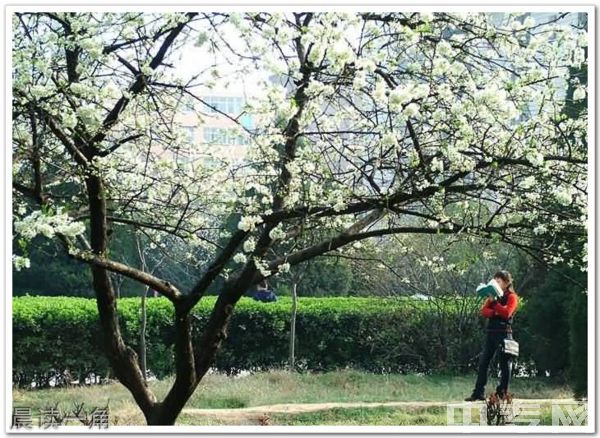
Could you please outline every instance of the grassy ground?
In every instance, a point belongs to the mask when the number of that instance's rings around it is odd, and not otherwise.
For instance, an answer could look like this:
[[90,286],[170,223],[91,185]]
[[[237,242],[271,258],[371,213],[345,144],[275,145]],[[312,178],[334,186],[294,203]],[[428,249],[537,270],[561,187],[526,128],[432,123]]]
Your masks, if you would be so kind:
[[[447,412],[446,407],[433,407],[408,409],[404,408],[376,407],[378,408],[339,408],[317,412],[298,414],[291,416],[278,414],[270,415],[267,421],[271,425],[293,425],[298,426],[321,425],[368,425],[389,426],[448,425]],[[539,425],[552,425],[551,407],[547,405],[540,408]],[[471,419],[472,425],[479,425],[479,412],[473,409]],[[455,424],[462,424],[462,412],[455,412]],[[513,425],[530,425],[527,421],[520,422],[517,416],[517,421],[513,421]]]
[[[392,375],[377,375],[353,371],[341,371],[329,373],[292,374],[284,371],[273,371],[233,378],[218,374],[207,375],[186,406],[190,408],[229,409],[285,403],[362,402],[409,401],[459,401],[470,393],[476,376],[450,377],[446,376]],[[64,411],[72,410],[74,405],[84,403],[85,408],[89,410],[109,404],[111,412],[111,421],[116,424],[144,424],[142,415],[126,389],[120,383],[101,386],[38,390],[13,390],[13,405],[31,407],[35,414],[41,409],[57,406]],[[270,424],[436,424],[440,421],[446,424],[446,409],[429,407],[412,410],[393,408],[372,408],[334,409],[320,412],[289,415],[273,414],[268,420]],[[567,386],[542,378],[515,378],[511,383],[511,392],[518,398],[570,398],[572,394]],[[218,419],[199,418],[183,413],[177,424],[220,424]],[[172,381],[167,379],[149,383],[152,389],[159,399],[164,396]],[[487,384],[490,392],[495,386],[495,380]]]

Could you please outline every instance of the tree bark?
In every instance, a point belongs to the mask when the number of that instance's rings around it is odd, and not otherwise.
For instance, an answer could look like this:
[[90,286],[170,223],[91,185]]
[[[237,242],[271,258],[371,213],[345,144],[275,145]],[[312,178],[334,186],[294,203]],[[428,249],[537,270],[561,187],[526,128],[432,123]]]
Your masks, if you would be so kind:
[[[201,374],[197,374],[196,360],[194,354],[194,349],[192,343],[192,335],[191,316],[189,312],[183,305],[179,305],[176,309],[175,332],[175,359],[176,377],[172,387],[162,403],[157,403],[151,416],[147,418],[148,425],[173,425],[190,397],[192,395],[205,372]],[[216,350],[210,354],[209,363],[213,360],[216,354]]]
[[[138,362],[137,355],[134,350],[125,345],[120,330],[117,309],[117,299],[107,270],[101,267],[93,265],[91,267],[93,283],[102,330],[105,351],[115,375],[124,386],[128,388],[147,419],[151,416],[155,409],[156,399],[146,386]],[[96,176],[87,176],[86,185],[90,210],[90,230],[92,251],[102,257],[107,251],[107,237],[106,204],[102,180]]]
[[294,282],[292,290],[292,310],[290,326],[290,334],[289,357],[289,371],[292,372],[295,370],[295,338],[296,334],[295,332],[296,326],[297,304],[297,282]]
[[146,297],[150,287],[146,286],[142,294],[141,301],[141,313],[140,336],[140,344],[139,348],[140,360],[140,365],[142,369],[144,380],[144,382],[147,386],[147,373],[146,350],[146,327],[147,323],[146,302]]

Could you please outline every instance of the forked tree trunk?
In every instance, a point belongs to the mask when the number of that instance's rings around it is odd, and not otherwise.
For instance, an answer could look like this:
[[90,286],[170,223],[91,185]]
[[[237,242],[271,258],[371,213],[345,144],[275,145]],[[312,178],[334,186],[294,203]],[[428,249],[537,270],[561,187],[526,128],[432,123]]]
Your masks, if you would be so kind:
[[176,340],[175,344],[176,354],[176,380],[164,400],[160,403],[156,403],[151,411],[145,414],[148,425],[173,425],[189,399],[196,389],[201,380],[208,371],[227,336],[227,330],[234,307],[239,298],[238,294],[231,294],[224,291],[219,295],[203,334],[194,352],[192,348],[191,325],[191,316],[184,311],[182,316],[176,318]]

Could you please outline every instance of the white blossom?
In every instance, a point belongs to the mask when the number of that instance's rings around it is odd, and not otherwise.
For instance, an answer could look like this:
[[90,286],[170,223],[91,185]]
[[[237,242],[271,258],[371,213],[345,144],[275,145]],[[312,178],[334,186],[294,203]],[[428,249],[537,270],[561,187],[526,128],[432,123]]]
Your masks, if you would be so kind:
[[435,157],[431,160],[431,164],[430,164],[432,172],[440,172],[444,170],[444,165],[443,161],[438,158],[439,157]]
[[77,123],[77,119],[76,115],[72,112],[68,110],[66,110],[61,113],[62,123],[63,127],[71,129],[75,127]]
[[519,186],[524,189],[529,189],[534,186],[534,185],[536,181],[534,176],[527,176],[520,181]]
[[419,108],[420,108],[418,104],[413,102],[408,105],[407,106],[402,112],[402,114],[408,118],[410,118],[416,116],[419,112]]
[[436,49],[436,53],[442,56],[449,57],[447,56],[451,56],[454,54],[454,50],[451,45],[447,41],[443,40],[437,44]]
[[375,84],[375,88],[373,92],[373,97],[376,102],[380,104],[382,104],[386,103],[386,86],[384,82],[381,78],[378,77]]
[[268,265],[265,261],[255,257],[253,260],[256,267],[258,269],[262,276],[267,277],[271,275],[272,274],[270,270],[269,269]]
[[80,222],[72,222],[57,226],[57,231],[62,234],[66,236],[73,237],[83,234],[85,231],[85,225]]
[[570,188],[560,187],[556,187],[553,191],[553,193],[556,199],[560,204],[564,205],[568,205],[572,202],[573,194],[571,189]]
[[543,154],[538,151],[534,149],[531,149],[527,151],[526,152],[525,158],[533,165],[537,167],[538,167],[542,166],[544,162],[544,158]]
[[400,85],[390,91],[389,98],[389,105],[392,110],[399,110],[404,103],[408,102],[411,98],[411,93],[410,95],[411,88],[404,86]]
[[15,255],[12,255],[12,259],[14,267],[16,271],[21,271],[21,269],[26,268],[30,268],[30,260],[29,258]]
[[244,231],[253,231],[258,224],[262,223],[262,218],[259,216],[242,216],[237,226],[238,229]]
[[15,231],[29,241],[39,234],[51,239],[57,233],[70,237],[74,237],[85,232],[85,226],[83,223],[74,221],[66,214],[59,211],[54,214],[44,214],[40,211],[35,211],[28,216],[20,220],[14,222],[14,227]]
[[576,101],[585,99],[586,95],[586,91],[584,87],[580,86],[576,88],[575,89],[573,93],[573,100]]
[[286,235],[285,231],[283,231],[281,227],[279,226],[278,226],[274,228],[269,232],[269,236],[271,240],[278,240],[283,239]]
[[254,238],[249,238],[244,242],[243,247],[244,252],[248,253],[254,251],[256,246],[256,242]]
[[385,147],[390,146],[398,146],[398,142],[396,136],[391,132],[387,132],[382,135],[380,144]]
[[87,51],[90,56],[94,59],[99,58],[102,53],[103,48],[100,39],[92,37],[88,37],[78,40],[78,44],[83,50]]
[[82,122],[88,130],[95,131],[100,127],[101,121],[101,117],[97,108],[91,104],[87,104],[80,107],[76,110],[77,115]]
[[432,74],[435,76],[442,76],[446,74],[450,69],[450,65],[449,61],[445,58],[436,57],[433,61],[433,65]]
[[245,264],[247,261],[247,257],[242,253],[238,253],[233,257],[233,261],[238,264]]

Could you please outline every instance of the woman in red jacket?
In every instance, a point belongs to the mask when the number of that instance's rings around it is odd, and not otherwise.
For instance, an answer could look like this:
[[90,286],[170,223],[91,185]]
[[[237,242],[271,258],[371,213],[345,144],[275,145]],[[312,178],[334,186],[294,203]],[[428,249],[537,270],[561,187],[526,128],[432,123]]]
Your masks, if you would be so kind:
[[[503,290],[504,294],[501,298],[495,298],[488,297],[481,308],[481,315],[488,319],[486,341],[480,356],[477,380],[471,396],[465,399],[466,401],[485,400],[484,394],[489,363],[505,338],[512,339],[512,320],[518,304],[518,297],[513,287],[512,275],[507,271],[499,271],[493,277]],[[500,382],[496,389],[496,394],[502,398],[507,392],[512,370],[512,357],[500,351],[500,365],[501,375]]]

